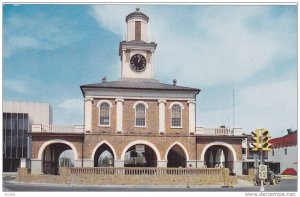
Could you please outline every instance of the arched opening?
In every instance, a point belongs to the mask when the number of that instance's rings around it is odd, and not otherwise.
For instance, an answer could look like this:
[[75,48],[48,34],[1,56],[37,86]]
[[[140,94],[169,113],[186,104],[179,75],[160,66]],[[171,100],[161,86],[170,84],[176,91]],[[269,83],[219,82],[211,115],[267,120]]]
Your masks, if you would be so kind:
[[[64,161],[66,165],[66,161],[68,157],[70,159],[68,163],[68,165],[74,165],[74,154],[72,149],[69,145],[62,143],[53,143],[46,146],[43,152],[42,159],[43,162],[42,163],[43,167],[42,168],[44,174],[51,174],[58,175],[59,173],[59,167],[63,165],[63,163],[61,163],[62,158],[65,157]],[[70,150],[67,152],[65,151]],[[67,156],[65,155],[68,154]],[[73,162],[72,160],[73,157]]]
[[179,145],[175,144],[169,151],[167,155],[167,161],[168,159],[167,167],[171,167],[176,168],[181,167],[185,168],[186,166],[186,162],[187,160],[186,155],[184,151]]
[[233,163],[233,154],[231,150],[228,147],[220,145],[213,145],[208,148],[205,153],[204,158],[205,163],[208,168],[214,168],[223,167],[228,168],[231,170],[235,169],[234,168]]
[[74,154],[72,150],[67,150],[63,151],[60,155],[59,160],[59,166],[62,167],[74,167]]
[[157,167],[157,157],[155,152],[150,146],[143,144],[137,144],[130,147],[130,148],[126,150],[124,161],[124,166],[127,167]]
[[105,144],[100,145],[97,149],[94,155],[94,167],[113,167],[114,165],[114,154],[112,150],[108,145],[104,143]]

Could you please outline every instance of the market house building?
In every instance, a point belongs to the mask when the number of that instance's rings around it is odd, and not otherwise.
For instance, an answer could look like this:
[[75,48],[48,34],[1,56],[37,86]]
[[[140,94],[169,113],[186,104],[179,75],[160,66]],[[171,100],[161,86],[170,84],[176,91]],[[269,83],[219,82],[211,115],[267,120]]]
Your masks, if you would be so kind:
[[66,150],[73,150],[75,167],[101,167],[100,159],[105,155],[109,155],[109,166],[115,167],[197,168],[207,168],[224,167],[235,170],[237,174],[242,174],[242,129],[229,129],[224,127],[211,129],[205,128],[196,128],[196,98],[201,89],[181,86],[175,80],[170,84],[160,82],[154,78],[154,57],[157,44],[149,41],[147,36],[149,17],[138,10],[128,15],[125,20],[127,25],[127,37],[119,45],[119,52],[121,71],[121,78],[117,81],[108,81],[104,76],[100,83],[89,84],[80,86],[83,95],[84,105],[84,126],[64,127],[55,126],[47,127],[40,125],[34,125],[32,131],[32,173],[58,174],[58,162],[59,154]]

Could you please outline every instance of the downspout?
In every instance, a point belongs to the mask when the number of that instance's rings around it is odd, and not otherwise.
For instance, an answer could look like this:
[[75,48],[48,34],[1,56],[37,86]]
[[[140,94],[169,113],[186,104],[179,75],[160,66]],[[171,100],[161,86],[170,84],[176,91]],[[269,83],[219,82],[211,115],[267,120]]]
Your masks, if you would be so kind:
[[196,168],[198,168],[198,164],[197,166],[198,162],[198,158],[197,145],[197,140],[196,129],[197,121],[196,123],[197,119],[196,117],[197,115],[197,99],[196,95],[197,95],[199,94],[201,90],[199,88],[199,90],[195,95],[195,145],[196,159]]
[[82,166],[80,167],[83,167],[83,161],[84,151],[84,147],[83,149],[84,145],[84,134],[83,132],[82,141],[82,148],[81,146],[82,150]]

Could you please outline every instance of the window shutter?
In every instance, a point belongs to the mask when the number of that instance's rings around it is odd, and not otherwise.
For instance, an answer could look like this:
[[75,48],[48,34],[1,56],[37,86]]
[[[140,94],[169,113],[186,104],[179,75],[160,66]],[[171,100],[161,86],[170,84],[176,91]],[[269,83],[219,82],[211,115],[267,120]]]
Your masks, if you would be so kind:
[[141,21],[135,21],[135,40],[141,40]]

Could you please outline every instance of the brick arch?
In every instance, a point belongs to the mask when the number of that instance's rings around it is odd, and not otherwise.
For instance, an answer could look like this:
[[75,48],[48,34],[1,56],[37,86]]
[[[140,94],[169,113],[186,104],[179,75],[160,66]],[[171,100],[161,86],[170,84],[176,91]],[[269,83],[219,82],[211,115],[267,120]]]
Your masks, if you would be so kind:
[[183,152],[184,152],[186,157],[186,161],[189,161],[189,155],[187,150],[183,144],[177,141],[175,142],[171,145],[170,145],[165,154],[165,160],[167,161],[169,151],[174,147],[172,146],[178,145],[181,149],[182,147]]
[[95,146],[95,147],[92,152],[91,157],[92,161],[94,158],[95,154],[97,150],[101,145],[105,144],[112,150],[114,158],[115,160],[117,157],[117,155],[115,150],[111,144],[105,140],[104,140],[100,142]]
[[237,161],[237,157],[236,152],[232,145],[231,145],[227,143],[218,141],[216,142],[212,142],[208,144],[203,148],[200,159],[202,160],[200,161],[204,161],[205,153],[209,147],[210,148],[212,146],[217,145],[224,146],[228,148],[232,153],[233,157],[233,161]]
[[78,160],[78,153],[74,145],[70,142],[65,140],[59,139],[52,139],[54,140],[47,141],[43,143],[39,150],[38,155],[38,159],[41,160],[42,160],[44,149],[45,151],[46,147],[52,144],[59,143],[65,144],[69,146],[70,146],[73,151],[74,155],[74,159],[77,160]]
[[141,140],[137,140],[135,141],[134,141],[128,144],[123,150],[121,156],[121,160],[125,160],[125,155],[127,150],[132,146],[138,144],[143,144],[148,146],[152,148],[156,155],[158,161],[162,160],[161,159],[160,153],[156,146],[152,143],[147,141]]

